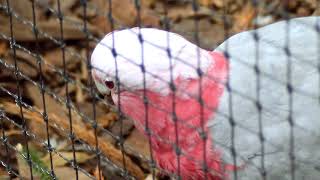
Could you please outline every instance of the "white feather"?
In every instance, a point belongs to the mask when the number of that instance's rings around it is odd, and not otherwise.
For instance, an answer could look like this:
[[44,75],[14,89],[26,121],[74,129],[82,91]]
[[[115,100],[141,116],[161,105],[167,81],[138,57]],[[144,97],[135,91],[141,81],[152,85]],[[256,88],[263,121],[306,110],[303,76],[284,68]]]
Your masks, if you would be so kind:
[[[146,87],[150,90],[163,94],[168,94],[170,90],[168,85],[171,81],[170,68],[170,60],[172,63],[172,76],[174,81],[179,76],[182,78],[196,78],[198,77],[196,69],[198,67],[197,60],[201,61],[201,70],[205,72],[207,68],[212,62],[211,56],[204,50],[199,48],[185,39],[181,36],[177,34],[157,29],[145,28],[133,28],[119,31],[115,31],[106,35],[96,47],[91,58],[91,64],[98,74],[106,80],[115,80],[117,73],[121,84],[127,85],[120,88],[128,88],[131,90],[143,89],[143,77],[145,74],[146,82]],[[141,68],[142,60],[144,60],[144,65],[147,73],[142,73]],[[140,42],[138,37],[139,31],[143,39],[143,43]],[[111,50],[113,47],[118,55],[114,57]],[[168,55],[167,49],[169,49],[171,54],[171,59]],[[115,59],[117,63],[117,69],[115,63]]]
[[[232,142],[231,133],[232,128],[229,122],[230,110],[232,106],[232,117],[236,123],[234,139],[238,165],[248,162],[248,166],[238,173],[238,179],[261,179],[260,171],[262,170],[261,157],[261,143],[259,136],[259,112],[256,105],[257,100],[257,73],[253,70],[258,58],[260,73],[259,101],[262,106],[261,116],[262,130],[265,140],[264,166],[267,173],[267,179],[275,179],[284,180],[291,179],[290,160],[289,156],[290,150],[290,126],[288,122],[290,111],[289,94],[287,90],[287,79],[288,61],[291,61],[291,84],[293,88],[292,99],[292,114],[294,122],[294,153],[296,157],[295,164],[295,179],[302,179],[315,180],[320,178],[319,168],[320,164],[320,107],[319,103],[320,93],[320,73],[317,69],[320,62],[320,35],[316,30],[316,24],[319,28],[319,22],[317,17],[296,18],[287,22],[283,21],[253,31],[243,32],[232,37],[219,46],[216,51],[229,52],[230,72],[229,71],[231,92],[225,91],[219,104],[218,112],[212,121],[211,127],[216,147],[222,150],[225,160],[229,163],[234,163],[230,150]],[[289,58],[285,51],[287,44],[291,54]],[[259,41],[254,41],[254,32],[258,35]],[[229,102],[230,94],[232,98],[231,106]]]

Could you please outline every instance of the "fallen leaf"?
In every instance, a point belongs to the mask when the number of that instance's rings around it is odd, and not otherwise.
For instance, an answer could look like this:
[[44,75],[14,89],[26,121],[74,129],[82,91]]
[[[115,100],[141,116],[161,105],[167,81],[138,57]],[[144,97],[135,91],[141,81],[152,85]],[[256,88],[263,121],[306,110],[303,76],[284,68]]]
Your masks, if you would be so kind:
[[212,13],[212,11],[206,7],[200,7],[198,11],[195,14],[195,12],[190,4],[185,4],[187,5],[180,6],[176,6],[170,10],[168,12],[167,17],[173,21],[175,21],[179,19],[193,18],[198,17],[209,17]]
[[[75,6],[78,1],[79,0],[62,0],[64,1],[60,1],[60,9],[62,13],[66,14],[70,14],[70,9],[74,6]],[[58,5],[57,1],[53,1],[54,5],[53,6],[54,9],[58,9]]]
[[[60,118],[65,120],[65,121],[69,123],[68,111],[65,103],[61,103],[46,93],[45,94],[46,109],[48,114],[54,114]],[[25,88],[27,92],[26,92],[29,98],[33,100],[34,105],[39,108],[43,108],[43,105],[42,98],[38,98],[42,96],[42,95],[39,88],[34,85],[30,83],[26,83],[26,88]],[[82,127],[86,127],[81,119],[80,115],[73,111],[71,111],[72,122]],[[42,129],[43,132],[46,129]]]
[[219,8],[223,7],[224,3],[223,0],[198,0],[198,4],[202,5],[203,6],[207,6],[207,7],[211,5],[214,5]]
[[[35,67],[29,63],[20,59],[21,58],[16,57],[17,64],[18,68],[19,71],[26,76],[30,77],[28,78],[33,78],[37,76],[38,75],[38,71],[36,67]],[[14,57],[11,55],[2,60],[12,67],[8,68],[6,68],[11,74],[12,72],[12,78],[13,76],[15,80],[15,78],[14,74],[15,70],[14,67],[15,63]]]
[[[70,179],[76,179],[76,173],[74,169],[69,167],[57,167],[59,168],[55,168],[54,170],[57,177],[57,179],[65,180]],[[92,180],[92,178],[85,174],[81,171],[78,171],[78,179],[81,180]]]
[[148,8],[154,5],[157,1],[158,0],[140,0],[142,7]]
[[311,14],[311,10],[309,8],[305,7],[299,7],[297,10],[297,15],[302,17],[307,16]]
[[[137,21],[137,10],[135,5],[133,1],[129,0],[117,0],[115,1],[110,1],[112,2],[111,6],[113,19],[115,20],[115,24],[118,24],[128,26],[135,26]],[[158,27],[160,22],[160,17],[156,16],[153,12],[148,9],[144,8],[143,7],[140,11],[142,25],[150,25],[148,26]],[[100,17],[97,22],[101,22],[100,23],[104,21],[109,23],[110,22],[105,12],[107,12],[109,8],[109,4],[107,3],[103,0],[93,0],[93,3],[97,4],[98,8],[99,7],[98,11],[100,15],[99,14]],[[105,27],[106,25],[107,24],[102,24],[98,26],[101,27]],[[94,21],[93,24],[95,24]]]
[[[58,167],[66,165],[68,163],[73,160],[73,152],[59,152],[60,155],[56,154],[52,154],[52,156],[53,160],[52,160],[54,167]],[[89,160],[93,158],[96,155],[89,155],[88,153],[82,152],[76,152],[76,160],[78,164],[83,163],[84,163]],[[47,155],[42,158],[42,161],[46,162],[48,167],[49,165],[50,167],[50,157],[48,153]],[[60,156],[62,156],[66,159],[64,159]],[[68,159],[68,161],[64,160],[67,159]]]
[[107,113],[98,117],[97,120],[99,125],[105,128],[109,127],[112,124],[117,120],[117,114],[113,112],[108,112],[110,113]]
[[98,28],[105,34],[111,31],[111,27],[110,23],[106,17],[104,16],[96,16],[98,17],[94,17],[91,21],[91,23],[95,25]]
[[153,176],[154,175],[150,174],[144,179],[147,180],[158,180],[158,178],[157,177],[153,177]]
[[[199,27],[197,30],[198,35],[199,39],[199,46],[202,48],[210,50],[214,49],[216,47],[227,38],[225,34],[226,34],[226,31],[224,27],[220,24],[214,24],[209,21],[210,20],[204,19],[199,19],[198,22]],[[196,29],[193,19],[185,19],[177,23],[172,27],[172,31],[181,35],[190,41],[194,43],[196,43],[195,37]]]
[[[136,157],[140,157],[139,156],[138,154],[142,155],[144,158],[149,160],[150,156],[150,151],[149,146],[148,139],[135,128],[130,134],[124,143],[125,151],[129,154]],[[131,148],[126,148],[126,147],[130,147]]]
[[[31,1],[12,0],[10,0],[10,9],[11,7],[13,11],[23,17],[29,20],[32,20],[33,15],[32,14],[32,6]],[[0,0],[0,4],[3,5],[7,5],[6,0]]]
[[247,3],[238,14],[235,15],[234,24],[233,28],[234,32],[240,32],[249,28],[252,23],[254,18],[256,15],[256,10],[254,6],[250,3]]
[[[48,51],[44,54],[44,60],[51,65],[59,67],[63,67],[62,51],[61,48],[56,48],[58,49],[55,49]],[[69,63],[70,64],[76,64],[76,65],[80,63],[80,60],[74,55],[68,52],[76,52],[78,51],[74,48],[76,47],[69,46],[68,45],[64,51],[69,53],[65,53],[65,60],[67,67]]]
[[106,180],[106,178],[104,178],[104,177],[101,170],[100,171],[100,176],[99,173],[99,168],[98,165],[95,169],[94,173],[93,174],[96,179],[102,180]]
[[8,49],[7,42],[3,41],[0,41],[0,57],[5,56],[5,55],[8,51]]

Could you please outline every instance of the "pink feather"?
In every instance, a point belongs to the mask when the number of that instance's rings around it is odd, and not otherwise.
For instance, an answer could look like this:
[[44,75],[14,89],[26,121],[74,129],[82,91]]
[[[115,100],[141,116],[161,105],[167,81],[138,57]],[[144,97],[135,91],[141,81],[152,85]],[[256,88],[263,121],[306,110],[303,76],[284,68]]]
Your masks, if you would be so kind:
[[[177,94],[175,100],[175,111],[178,119],[177,123],[178,129],[179,146],[183,152],[180,158],[180,176],[184,179],[200,179],[205,177],[204,172],[202,169],[203,160],[204,142],[198,133],[201,131],[201,106],[197,98],[200,80],[196,79],[187,80],[178,77],[175,81],[175,86],[179,87],[183,84],[184,91],[192,94],[196,98],[190,97],[182,97]],[[172,173],[176,173],[178,168],[177,157],[173,144],[176,142],[175,127],[172,117],[173,96],[172,92],[166,96],[147,90],[146,95],[150,104],[148,107],[148,119],[149,127],[152,131],[151,141],[153,154],[157,163],[162,169],[166,169]],[[205,126],[211,116],[212,117],[215,109],[219,103],[219,99],[222,95],[228,71],[227,61],[223,55],[216,52],[211,53],[213,63],[206,73],[206,76],[202,78],[202,98],[205,104],[202,115],[205,133],[208,137],[208,128]],[[126,103],[121,103],[121,110],[127,115],[136,121],[136,127],[146,135],[145,126],[145,106],[143,102],[143,90],[138,90],[134,92],[125,91],[120,93],[120,101]],[[226,165],[222,162],[219,151],[212,149],[213,140],[211,136],[206,141],[206,162],[209,169],[208,179],[216,180],[225,179],[226,174],[225,171],[234,169],[233,165]],[[117,105],[117,94],[112,97]]]

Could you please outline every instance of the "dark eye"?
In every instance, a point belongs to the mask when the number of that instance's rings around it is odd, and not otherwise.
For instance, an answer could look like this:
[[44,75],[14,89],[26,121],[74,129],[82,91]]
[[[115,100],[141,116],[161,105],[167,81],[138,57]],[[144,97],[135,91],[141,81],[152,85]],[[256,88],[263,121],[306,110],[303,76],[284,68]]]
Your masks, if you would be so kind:
[[109,89],[113,89],[114,87],[114,82],[112,81],[105,81],[106,88],[107,86]]

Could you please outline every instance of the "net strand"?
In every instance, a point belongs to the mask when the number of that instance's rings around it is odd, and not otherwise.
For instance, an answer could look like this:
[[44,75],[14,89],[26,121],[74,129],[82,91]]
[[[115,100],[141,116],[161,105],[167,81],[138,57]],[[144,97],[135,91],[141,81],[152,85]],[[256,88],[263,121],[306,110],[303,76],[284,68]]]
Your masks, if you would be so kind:
[[23,114],[22,109],[21,103],[22,99],[21,91],[20,78],[18,74],[18,64],[16,56],[16,49],[14,45],[15,43],[14,35],[13,30],[13,26],[12,9],[11,9],[9,0],[6,1],[7,7],[7,13],[9,14],[10,32],[11,41],[10,42],[10,48],[13,52],[14,66],[14,72],[18,94],[17,104],[19,105],[20,109],[20,116],[22,120],[23,128],[22,132],[24,140],[24,144],[26,148],[27,153],[27,157],[26,157],[29,168],[30,175],[30,179],[33,180],[33,173],[30,156],[29,145],[26,133],[27,130],[26,121]]

